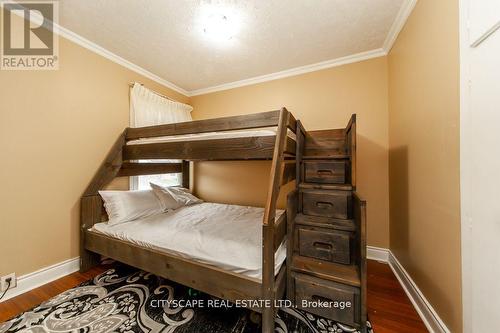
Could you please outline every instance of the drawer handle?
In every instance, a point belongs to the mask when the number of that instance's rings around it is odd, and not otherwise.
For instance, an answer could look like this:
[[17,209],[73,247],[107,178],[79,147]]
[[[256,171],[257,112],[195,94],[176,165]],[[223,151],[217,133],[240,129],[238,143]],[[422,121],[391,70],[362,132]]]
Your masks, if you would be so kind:
[[320,202],[316,202],[316,206],[321,209],[328,209],[333,207],[333,204],[329,202],[325,202],[319,201]]
[[317,174],[320,176],[324,176],[333,175],[333,171],[332,170],[324,169],[320,169],[322,170],[317,170]]
[[326,251],[331,252],[333,248],[332,244],[323,242],[314,242],[313,245],[317,250]]

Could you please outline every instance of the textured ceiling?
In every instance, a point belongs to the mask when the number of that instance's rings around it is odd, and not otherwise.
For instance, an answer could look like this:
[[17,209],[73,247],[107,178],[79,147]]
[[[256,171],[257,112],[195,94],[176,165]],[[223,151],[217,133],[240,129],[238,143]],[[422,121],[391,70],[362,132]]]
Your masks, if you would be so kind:
[[[404,0],[285,0],[223,1],[155,0],[60,0],[60,25],[131,62],[188,91],[204,88],[245,79],[381,48]],[[230,40],[223,43],[215,43],[203,33],[202,12],[208,6],[221,8],[228,11],[228,17],[240,20],[240,31]]]

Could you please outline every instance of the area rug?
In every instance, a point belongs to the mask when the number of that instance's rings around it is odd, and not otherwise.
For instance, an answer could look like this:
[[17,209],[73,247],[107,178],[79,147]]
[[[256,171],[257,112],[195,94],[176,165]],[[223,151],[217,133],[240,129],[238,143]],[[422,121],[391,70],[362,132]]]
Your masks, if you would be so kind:
[[[129,333],[133,332],[190,333],[247,333],[260,332],[259,318],[249,310],[214,302],[220,301],[197,291],[134,268],[116,263],[112,268],[90,280],[53,298],[34,308],[0,325],[0,333],[9,332],[31,332],[35,333],[50,332],[110,332]],[[356,329],[291,308],[281,308],[275,321],[275,333],[330,333],[357,332]],[[203,306],[191,304],[198,300]],[[373,332],[368,322],[369,332]],[[209,301],[212,306],[207,306]]]

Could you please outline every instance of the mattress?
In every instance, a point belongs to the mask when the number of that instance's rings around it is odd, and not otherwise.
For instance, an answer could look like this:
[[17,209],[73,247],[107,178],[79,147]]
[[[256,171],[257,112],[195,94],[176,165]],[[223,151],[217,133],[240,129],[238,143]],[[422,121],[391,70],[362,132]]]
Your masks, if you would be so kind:
[[[218,139],[253,137],[262,136],[272,136],[276,135],[277,129],[276,127],[267,127],[254,130],[246,130],[228,131],[216,132],[200,133],[184,135],[165,136],[159,137],[141,139],[128,141],[127,145],[158,143],[173,142],[194,141]],[[294,140],[296,138],[294,133],[288,129],[287,132],[288,136]]]
[[[95,224],[90,230],[99,233],[144,247],[167,253],[172,253],[187,259],[215,266],[236,273],[260,280],[262,276],[262,224],[264,209],[255,207],[210,203],[200,203],[171,211],[121,224],[111,226],[106,223]],[[284,241],[275,252],[275,275],[279,270],[286,258],[286,245]],[[285,212],[277,210],[277,217]]]

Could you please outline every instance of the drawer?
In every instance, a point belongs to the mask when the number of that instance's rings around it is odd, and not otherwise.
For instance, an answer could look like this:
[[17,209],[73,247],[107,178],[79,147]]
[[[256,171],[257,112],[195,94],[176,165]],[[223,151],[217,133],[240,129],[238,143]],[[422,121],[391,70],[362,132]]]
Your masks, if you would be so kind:
[[307,215],[318,216],[322,216],[341,219],[349,219],[351,214],[352,194],[348,191],[330,191],[308,190],[302,192],[302,201],[303,213]]
[[351,264],[351,244],[352,233],[334,230],[325,231],[309,228],[297,228],[298,236],[298,249],[300,255],[337,263],[346,264]]
[[295,303],[297,307],[311,313],[342,323],[359,327],[360,321],[360,292],[358,288],[320,279],[307,275],[294,273],[293,275],[295,286]]
[[305,182],[319,183],[332,184],[342,184],[346,183],[346,161],[305,161],[304,164],[304,176]]

